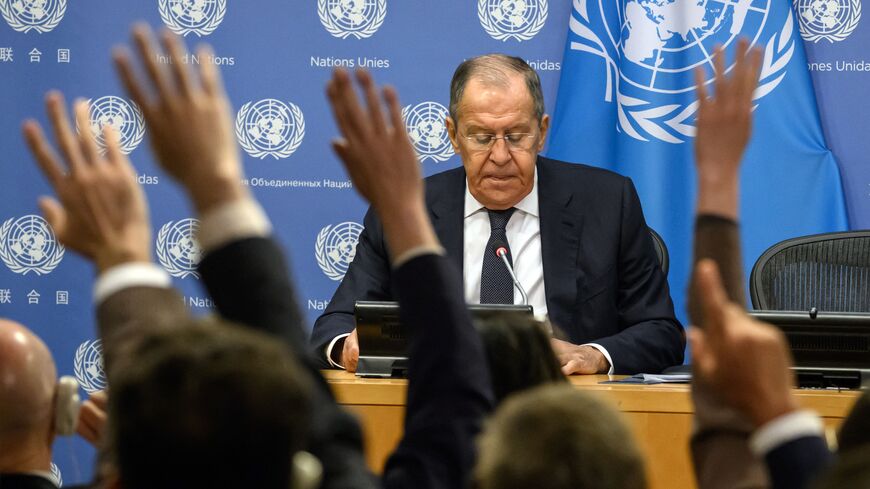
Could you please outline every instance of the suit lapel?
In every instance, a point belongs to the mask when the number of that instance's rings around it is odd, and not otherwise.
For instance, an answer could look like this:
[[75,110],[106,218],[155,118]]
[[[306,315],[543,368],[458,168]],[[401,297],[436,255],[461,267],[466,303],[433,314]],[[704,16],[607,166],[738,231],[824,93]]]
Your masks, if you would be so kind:
[[538,183],[541,241],[545,291],[549,315],[554,324],[568,326],[574,323],[574,306],[577,295],[577,267],[579,240],[583,225],[583,216],[571,204],[576,204],[572,189],[564,184],[565,180],[560,180],[558,174],[545,158],[538,157]]
[[464,245],[464,214],[465,176],[464,169],[460,167],[455,171],[451,171],[449,176],[436,184],[427,187],[427,201],[431,198],[429,207],[434,229],[446,251],[448,256],[457,266],[461,273],[463,269]]

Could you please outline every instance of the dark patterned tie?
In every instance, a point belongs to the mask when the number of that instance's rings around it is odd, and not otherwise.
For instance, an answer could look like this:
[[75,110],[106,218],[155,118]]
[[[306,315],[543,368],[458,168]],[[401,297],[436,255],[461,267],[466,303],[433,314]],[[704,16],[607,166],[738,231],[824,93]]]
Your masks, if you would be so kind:
[[487,210],[489,214],[491,233],[485,249],[482,268],[480,298],[481,304],[513,304],[514,286],[513,281],[508,270],[500,257],[495,254],[495,248],[499,245],[507,248],[507,259],[512,264],[512,257],[506,235],[506,226],[516,208],[511,208],[504,210]]

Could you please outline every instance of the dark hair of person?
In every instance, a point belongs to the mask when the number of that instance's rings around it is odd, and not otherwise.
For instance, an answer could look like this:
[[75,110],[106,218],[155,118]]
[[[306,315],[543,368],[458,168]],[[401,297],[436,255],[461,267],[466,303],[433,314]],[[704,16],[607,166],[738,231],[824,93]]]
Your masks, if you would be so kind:
[[475,320],[475,324],[482,337],[492,380],[496,403],[499,403],[511,394],[547,383],[567,381],[560,369],[560,365],[550,344],[550,337],[545,324],[531,317],[508,314],[499,314],[487,318]]
[[485,85],[507,86],[509,82],[509,76],[518,74],[522,76],[532,100],[535,120],[541,121],[545,111],[543,95],[540,79],[536,71],[529,66],[522,58],[500,54],[488,54],[465,60],[457,67],[451,81],[450,90],[449,115],[458,124],[458,108],[468,81],[474,78],[482,81]]
[[285,345],[266,335],[216,319],[188,321],[173,328],[158,328],[123,344],[110,379],[108,448],[124,489],[183,488],[289,488],[292,478],[292,456],[307,443],[311,381]]

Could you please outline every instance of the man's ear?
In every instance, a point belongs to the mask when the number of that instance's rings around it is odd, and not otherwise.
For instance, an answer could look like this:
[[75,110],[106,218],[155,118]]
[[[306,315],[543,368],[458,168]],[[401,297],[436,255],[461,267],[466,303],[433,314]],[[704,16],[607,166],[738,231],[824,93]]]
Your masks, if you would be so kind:
[[542,117],[540,125],[540,135],[538,143],[537,152],[541,152],[545,144],[548,133],[550,122],[549,115],[545,114]]
[[449,139],[454,150],[454,152],[459,153],[458,138],[457,130],[458,131],[457,125],[453,119],[448,115],[445,120]]

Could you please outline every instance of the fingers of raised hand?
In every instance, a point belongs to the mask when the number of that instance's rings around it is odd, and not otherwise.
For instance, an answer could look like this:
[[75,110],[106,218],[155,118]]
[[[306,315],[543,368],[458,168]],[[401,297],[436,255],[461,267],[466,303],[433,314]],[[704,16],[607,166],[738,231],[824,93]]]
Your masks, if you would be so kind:
[[33,120],[27,120],[23,126],[23,131],[26,141],[31,152],[34,156],[40,169],[47,179],[52,187],[57,191],[62,183],[64,176],[64,171],[60,165],[56,154],[49,143],[39,123]]
[[84,156],[84,161],[91,165],[98,164],[102,159],[100,152],[93,134],[90,127],[89,107],[87,102],[83,100],[77,100],[74,105],[73,109],[79,132],[78,136],[82,153]]
[[187,59],[187,52],[184,44],[179,37],[167,29],[161,33],[161,38],[164,48],[169,54],[173,62],[171,64],[171,70],[174,76],[174,80],[179,92],[185,96],[189,96],[195,92],[194,81],[187,64],[183,61]]
[[383,112],[381,108],[381,102],[371,75],[365,69],[357,69],[356,74],[357,80],[360,85],[365,96],[369,112],[368,116],[370,124],[377,136],[384,137],[387,133],[387,126],[383,116]]
[[151,84],[159,98],[165,100],[173,93],[165,67],[159,63],[157,50],[155,45],[153,33],[150,27],[147,24],[141,23],[135,26],[133,30],[133,37],[134,43],[139,53],[140,60],[144,65]]
[[47,95],[46,102],[47,112],[53,128],[56,140],[65,159],[70,171],[73,175],[82,170],[84,166],[83,157],[79,143],[70,125],[68,115],[63,96],[59,92],[53,91]]
[[725,308],[728,304],[728,299],[723,287],[717,265],[712,260],[706,259],[698,262],[696,269],[696,285],[699,289],[703,309],[704,329],[711,338],[711,341],[717,341],[724,333],[724,322]]
[[201,61],[200,66],[200,76],[203,89],[208,95],[215,97],[222,97],[224,93],[223,83],[220,72],[214,62],[208,61],[214,59],[214,54],[211,46],[205,44],[197,47],[197,52],[198,56]]

